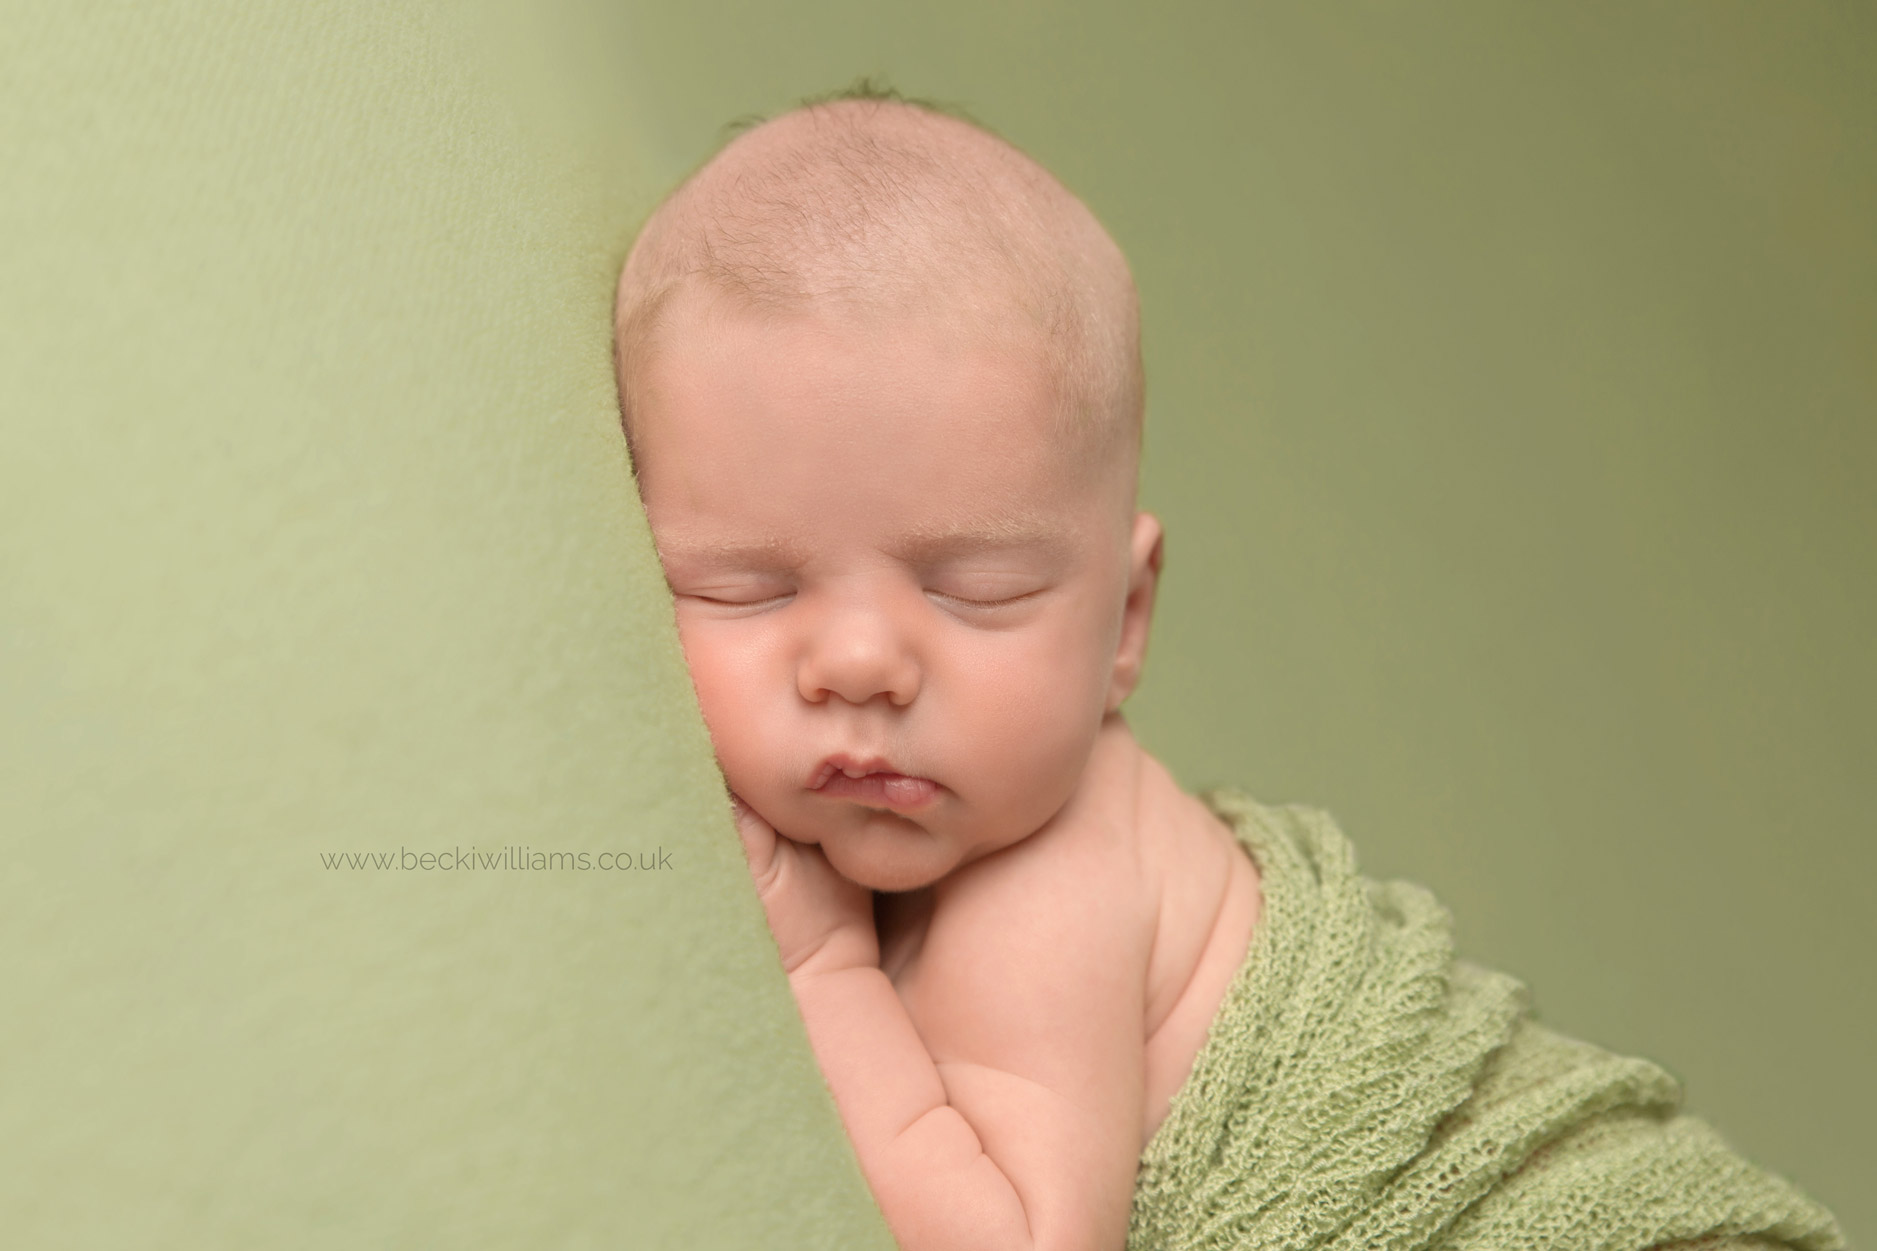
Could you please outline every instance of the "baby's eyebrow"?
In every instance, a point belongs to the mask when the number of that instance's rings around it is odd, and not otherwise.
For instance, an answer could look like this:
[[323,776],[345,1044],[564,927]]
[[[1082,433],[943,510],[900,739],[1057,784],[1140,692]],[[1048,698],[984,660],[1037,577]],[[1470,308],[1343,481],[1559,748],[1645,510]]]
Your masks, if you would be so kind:
[[915,530],[902,537],[895,545],[894,555],[910,564],[934,564],[984,552],[1023,548],[1053,549],[1063,545],[1067,537],[1062,526],[1038,516],[1018,515],[971,521]]
[[732,566],[775,568],[795,566],[805,562],[805,554],[799,546],[790,541],[778,538],[747,540],[717,540],[670,538],[657,544],[661,555],[666,561],[695,562]]

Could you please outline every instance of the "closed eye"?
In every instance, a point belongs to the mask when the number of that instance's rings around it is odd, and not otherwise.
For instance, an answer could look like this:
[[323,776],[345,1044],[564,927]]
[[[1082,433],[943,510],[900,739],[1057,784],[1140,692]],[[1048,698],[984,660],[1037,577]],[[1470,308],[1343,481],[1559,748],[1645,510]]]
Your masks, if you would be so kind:
[[1017,606],[1033,600],[1042,595],[1046,587],[1014,594],[998,596],[964,596],[933,589],[926,590],[928,597],[942,604],[966,610],[991,610]]
[[756,611],[781,606],[794,598],[794,591],[790,590],[765,593],[761,591],[732,591],[726,590],[713,593],[677,592],[677,598],[692,601],[714,609],[748,611]]

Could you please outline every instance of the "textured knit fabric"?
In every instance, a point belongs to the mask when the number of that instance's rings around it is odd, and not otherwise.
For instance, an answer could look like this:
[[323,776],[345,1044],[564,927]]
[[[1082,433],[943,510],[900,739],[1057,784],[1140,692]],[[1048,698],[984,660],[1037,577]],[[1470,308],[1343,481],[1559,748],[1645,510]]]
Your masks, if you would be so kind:
[[1680,1245],[1830,1249],[1844,1245],[1832,1216],[1787,1183],[1742,1161],[1704,1123],[1678,1113],[1679,1085],[1659,1067],[1564,1038],[1532,1021],[1519,982],[1453,958],[1449,916],[1425,889],[1403,883],[1375,883],[1357,875],[1351,846],[1326,815],[1308,809],[1263,807],[1234,792],[1218,792],[1208,801],[1232,826],[1262,872],[1263,912],[1250,951],[1169,1114],[1142,1156],[1133,1205],[1128,1251],[1260,1248],[1412,1249],[1645,1248]]

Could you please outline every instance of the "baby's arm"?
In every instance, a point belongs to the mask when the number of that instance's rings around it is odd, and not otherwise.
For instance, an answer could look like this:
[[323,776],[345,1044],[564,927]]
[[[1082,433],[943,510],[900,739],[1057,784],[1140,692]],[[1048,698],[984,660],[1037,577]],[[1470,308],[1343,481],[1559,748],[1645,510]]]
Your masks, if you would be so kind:
[[954,875],[934,916],[917,969],[896,989],[880,969],[869,893],[836,874],[819,850],[782,839],[745,808],[738,816],[754,873],[812,1044],[867,1179],[895,1236],[906,1251],[946,1248],[1087,1251],[1123,1245],[1141,1136],[1145,925],[1131,911],[1139,891],[1109,857],[1065,867],[1066,830],[1038,836]]

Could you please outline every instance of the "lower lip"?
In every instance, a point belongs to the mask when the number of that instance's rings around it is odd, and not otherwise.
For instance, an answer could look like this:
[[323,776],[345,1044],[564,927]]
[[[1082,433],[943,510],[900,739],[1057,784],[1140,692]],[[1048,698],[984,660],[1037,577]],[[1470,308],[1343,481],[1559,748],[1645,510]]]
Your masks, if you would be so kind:
[[867,806],[884,808],[899,812],[917,811],[932,803],[939,791],[938,784],[928,779],[911,777],[892,773],[872,773],[856,778],[837,772],[816,792],[828,797],[852,800]]

